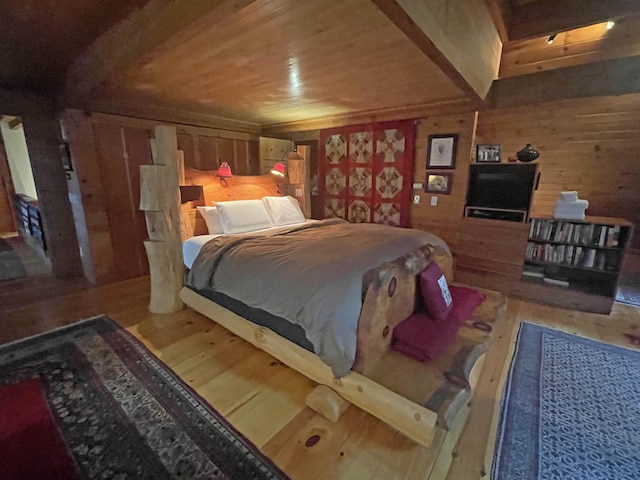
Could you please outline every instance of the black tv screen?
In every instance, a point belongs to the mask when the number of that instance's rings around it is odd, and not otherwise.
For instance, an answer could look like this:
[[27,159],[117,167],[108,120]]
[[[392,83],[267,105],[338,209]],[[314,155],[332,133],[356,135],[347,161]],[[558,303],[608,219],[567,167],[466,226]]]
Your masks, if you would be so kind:
[[470,167],[470,173],[467,200],[467,206],[514,210],[528,210],[536,175],[536,164],[494,165],[481,165],[475,164]]

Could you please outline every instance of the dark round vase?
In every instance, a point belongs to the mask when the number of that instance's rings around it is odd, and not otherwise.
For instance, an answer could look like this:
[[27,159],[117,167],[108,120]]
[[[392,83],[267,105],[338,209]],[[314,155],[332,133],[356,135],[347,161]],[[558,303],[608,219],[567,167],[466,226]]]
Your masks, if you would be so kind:
[[539,157],[539,152],[533,148],[531,144],[527,144],[524,148],[517,152],[517,157],[519,161],[524,162],[531,162],[535,160]]

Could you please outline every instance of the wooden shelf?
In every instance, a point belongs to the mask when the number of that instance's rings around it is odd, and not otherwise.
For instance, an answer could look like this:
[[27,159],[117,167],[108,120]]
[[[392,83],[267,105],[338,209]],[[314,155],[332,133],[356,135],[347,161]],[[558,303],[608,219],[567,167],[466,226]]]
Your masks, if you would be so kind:
[[528,240],[529,242],[559,245],[576,246],[597,249],[597,250],[622,251],[622,248],[618,246],[616,247],[599,246],[591,244],[580,243],[566,242],[549,240],[545,240],[538,238],[529,238]]
[[47,245],[42,224],[41,216],[39,210],[38,200],[23,194],[16,194],[14,197],[14,203],[18,220],[18,226],[25,235],[35,240],[32,244],[40,248],[43,252],[47,252]]
[[[530,238],[530,224],[464,218],[458,247],[455,281],[484,288],[488,288],[528,300],[581,311],[609,314],[613,305],[620,271],[624,262],[624,257],[633,233],[633,224],[623,219],[600,217],[587,217],[584,222],[546,218],[546,220],[579,224],[590,224],[589,220],[597,220],[596,225],[620,226],[619,246],[600,247],[596,245]],[[545,244],[555,246],[581,247],[583,251],[591,249],[603,256],[607,269],[525,258],[530,243]],[[524,269],[535,269],[548,278],[567,279],[569,286],[555,285],[543,282],[542,277],[523,276]]]
[[602,269],[591,267],[586,267],[577,265],[573,265],[565,263],[560,263],[549,261],[544,261],[528,259],[525,259],[525,263],[534,265],[545,266],[553,266],[562,268],[566,268],[576,270],[582,270],[591,272],[598,273],[613,275],[617,275],[620,273],[615,270],[610,270]]

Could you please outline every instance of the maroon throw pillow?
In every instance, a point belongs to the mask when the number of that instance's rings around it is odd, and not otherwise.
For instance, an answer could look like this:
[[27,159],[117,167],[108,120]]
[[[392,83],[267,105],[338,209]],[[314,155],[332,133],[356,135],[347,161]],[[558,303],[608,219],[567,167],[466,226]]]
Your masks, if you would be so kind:
[[450,290],[453,300],[453,307],[445,322],[434,322],[432,318],[424,312],[417,312],[393,329],[392,348],[421,362],[427,362],[435,359],[444,352],[453,340],[457,332],[472,315],[474,310],[486,299],[484,295],[472,289],[464,287],[451,286]]
[[452,309],[453,301],[445,276],[436,262],[431,262],[420,274],[419,278],[425,311],[427,312],[430,318],[436,321],[442,321],[446,319]]
[[461,324],[471,317],[475,309],[483,303],[486,298],[483,294],[471,288],[456,286],[450,286],[450,290],[453,300],[453,307],[448,318],[448,321],[452,321],[457,324]]

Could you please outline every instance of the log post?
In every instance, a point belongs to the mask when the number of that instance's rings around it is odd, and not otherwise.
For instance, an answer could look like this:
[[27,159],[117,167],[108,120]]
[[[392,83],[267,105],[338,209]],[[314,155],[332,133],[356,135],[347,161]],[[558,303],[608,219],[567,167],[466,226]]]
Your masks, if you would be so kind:
[[153,165],[141,165],[141,186],[140,209],[145,211],[145,215],[149,239],[144,242],[150,268],[151,288],[149,310],[153,313],[171,313],[184,309],[184,304],[180,298],[180,293],[184,280],[184,267],[182,255],[182,243],[179,187],[181,172],[175,127],[165,126],[156,126],[155,131],[155,139],[151,140]]

